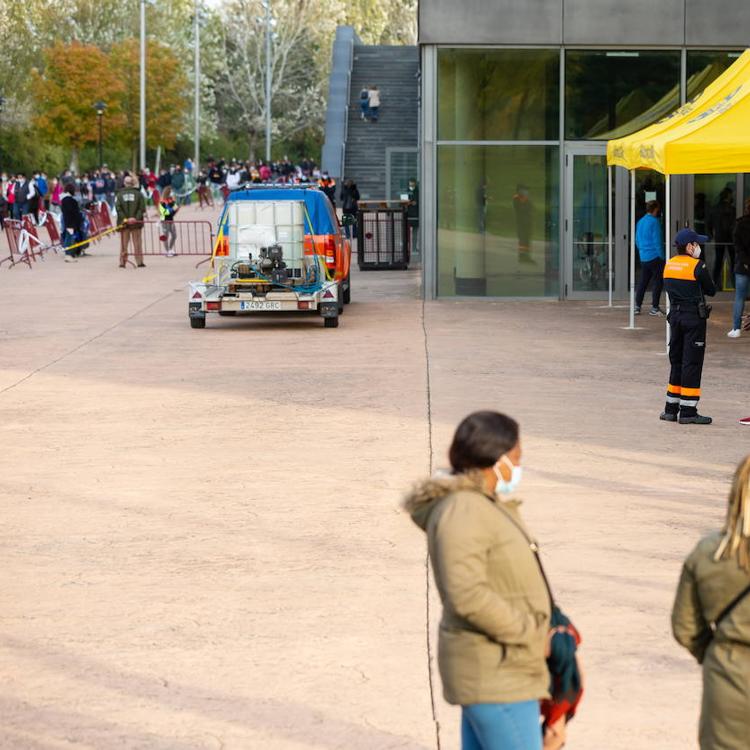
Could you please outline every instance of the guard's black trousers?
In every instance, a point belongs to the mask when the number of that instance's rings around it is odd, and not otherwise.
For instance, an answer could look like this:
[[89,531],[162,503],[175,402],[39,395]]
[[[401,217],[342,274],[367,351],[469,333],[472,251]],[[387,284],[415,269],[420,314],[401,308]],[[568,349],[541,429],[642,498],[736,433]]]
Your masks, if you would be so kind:
[[688,417],[697,414],[697,406],[700,396],[700,387],[706,344],[706,320],[699,317],[696,310],[672,310],[669,315],[670,333],[669,357],[671,366],[670,378],[667,393],[666,412]]

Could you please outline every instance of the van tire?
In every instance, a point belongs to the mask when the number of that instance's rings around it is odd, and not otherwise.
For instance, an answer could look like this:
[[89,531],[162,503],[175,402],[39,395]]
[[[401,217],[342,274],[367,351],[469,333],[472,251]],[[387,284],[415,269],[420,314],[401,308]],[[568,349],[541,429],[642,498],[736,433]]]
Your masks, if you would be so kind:
[[349,275],[345,281],[345,284],[343,294],[343,300],[344,304],[349,304],[351,301],[351,280]]
[[196,329],[204,329],[206,326],[206,320],[205,316],[201,317],[191,317],[190,322],[191,328]]
[[324,318],[324,328],[337,328],[339,324],[338,317],[333,317],[331,318]]

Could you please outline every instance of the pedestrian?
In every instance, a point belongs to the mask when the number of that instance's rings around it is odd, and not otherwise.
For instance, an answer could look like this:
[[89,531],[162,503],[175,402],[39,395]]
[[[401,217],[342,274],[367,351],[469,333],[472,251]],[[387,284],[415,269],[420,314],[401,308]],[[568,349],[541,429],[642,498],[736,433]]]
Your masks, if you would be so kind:
[[127,175],[124,179],[124,188],[117,193],[116,200],[116,209],[120,231],[120,249],[119,268],[125,268],[128,260],[128,249],[131,242],[132,242],[137,268],[145,267],[143,260],[143,247],[142,243],[143,221],[146,211],[146,204],[137,179],[131,175]]
[[226,176],[226,184],[227,188],[231,191],[237,189],[240,184],[240,172],[236,165],[232,165],[229,170],[228,174]]
[[[458,425],[450,450],[451,474],[422,482],[406,499],[404,506],[416,524],[426,532],[430,559],[443,610],[439,628],[438,663],[446,702],[462,706],[462,746],[464,750],[542,750],[540,701],[549,695],[550,677],[545,659],[551,637],[551,597],[536,553],[537,547],[520,516],[518,502],[510,499],[521,481],[521,446],[518,424],[510,417],[491,411],[473,413]],[[545,748],[557,748],[564,742],[564,719],[547,732]]]
[[224,181],[224,174],[222,169],[218,164],[213,161],[209,161],[208,179],[212,194],[213,201],[216,201],[221,193],[221,188]]
[[646,214],[637,222],[635,240],[641,264],[641,273],[635,301],[635,315],[641,314],[641,305],[649,284],[653,283],[652,290],[652,304],[649,314],[653,316],[660,316],[664,314],[660,307],[665,261],[665,249],[660,216],[661,207],[657,200],[651,200],[646,205]]
[[105,168],[104,174],[105,192],[105,200],[109,208],[113,210],[116,191],[116,184],[115,179],[109,169]]
[[712,419],[698,414],[697,407],[701,392],[701,378],[706,346],[706,324],[712,308],[705,303],[705,295],[715,296],[716,288],[705,263],[701,258],[702,246],[708,238],[689,229],[682,229],[676,234],[675,243],[678,253],[665,264],[664,283],[671,305],[668,321],[670,334],[669,357],[671,368],[665,410],[660,416],[662,420],[684,424],[711,424]]
[[50,201],[50,210],[57,215],[59,215],[61,211],[61,204],[63,189],[62,180],[54,177],[51,182],[52,189]]
[[85,234],[84,230],[85,224],[84,217],[78,201],[75,196],[76,188],[74,181],[69,181],[64,186],[60,198],[62,241],[65,252],[65,262],[76,262],[83,252],[83,246],[79,244],[85,240]]
[[175,166],[171,179],[171,183],[173,197],[178,200],[182,201],[185,188],[185,176],[180,166]]
[[160,220],[160,238],[164,244],[167,257],[173,257],[177,254],[174,249],[176,241],[176,228],[174,224],[174,218],[179,209],[172,194],[172,186],[167,186],[163,193],[159,204]]
[[0,231],[5,229],[5,219],[9,217],[8,211],[9,209],[9,205],[7,199],[8,180],[6,174],[2,173],[0,176]]
[[736,221],[733,237],[735,262],[734,266],[735,280],[735,298],[733,312],[733,321],[732,328],[726,335],[731,338],[739,338],[742,330],[742,319],[747,295],[750,288],[750,199],[747,199],[744,206],[744,215]]
[[358,208],[358,202],[360,199],[360,194],[356,185],[352,179],[346,179],[343,184],[341,190],[342,211],[343,225],[346,237],[350,239],[356,235]]
[[5,197],[7,204],[7,218],[12,219],[16,219],[15,210],[15,195],[16,183],[11,174],[6,182],[5,193]]
[[29,199],[34,195],[34,191],[30,181],[26,177],[23,173],[19,173],[16,178],[14,191],[13,218],[17,220],[21,220],[22,216],[29,212]]
[[376,122],[378,121],[379,111],[381,104],[380,92],[377,86],[373,86],[368,92],[368,103],[369,117],[371,121]]
[[419,236],[419,188],[416,178],[409,179],[407,197],[407,220],[409,228],[410,251],[419,252],[418,240]]
[[702,667],[703,690],[699,729],[699,745],[702,750],[745,750],[750,744],[750,534],[750,455],[738,465],[730,492],[726,520],[722,531],[709,534],[700,541],[684,563],[672,611],[672,628],[675,639],[690,652]]
[[360,104],[361,118],[363,121],[369,118],[370,114],[369,105],[369,86],[364,86],[360,92],[359,98]]
[[35,181],[39,197],[39,207],[44,213],[49,207],[49,186],[47,176],[44,172],[38,171],[35,175]]
[[713,279],[718,290],[723,289],[723,275],[725,252],[729,255],[730,261],[733,269],[735,264],[733,240],[733,231],[736,219],[736,210],[733,191],[726,186],[721,192],[717,203],[710,211],[707,224],[708,233],[713,240],[714,250]]
[[208,186],[208,179],[206,174],[201,170],[198,175],[197,180],[197,192],[199,200],[199,206],[202,210],[203,206],[209,207],[213,205],[213,201]]
[[320,177],[319,184],[322,191],[328,198],[335,211],[336,205],[335,199],[336,197],[336,181],[326,173]]
[[93,175],[92,184],[93,200],[100,203],[105,201],[106,195],[106,184],[103,172],[96,170]]

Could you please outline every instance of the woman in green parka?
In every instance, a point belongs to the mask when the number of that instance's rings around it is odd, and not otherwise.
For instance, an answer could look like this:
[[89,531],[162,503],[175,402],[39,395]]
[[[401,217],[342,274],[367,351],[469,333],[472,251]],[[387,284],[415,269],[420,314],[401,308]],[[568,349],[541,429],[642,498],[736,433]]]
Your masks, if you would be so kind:
[[[545,660],[550,631],[550,596],[535,555],[536,546],[519,513],[519,503],[511,498],[521,478],[521,447],[518,423],[505,415],[488,411],[471,414],[457,428],[450,451],[451,474],[433,478],[417,485],[404,504],[416,524],[426,532],[431,563],[443,608],[439,631],[438,661],[446,702],[462,706],[462,750],[542,750],[539,701],[547,696],[550,679]],[[543,747],[560,748],[565,737],[562,725],[549,732]]]
[[703,668],[703,694],[699,734],[701,750],[748,750],[750,746],[750,589],[750,455],[738,466],[731,490],[725,528],[702,539],[684,563],[672,615],[673,633],[678,642],[690,651]]

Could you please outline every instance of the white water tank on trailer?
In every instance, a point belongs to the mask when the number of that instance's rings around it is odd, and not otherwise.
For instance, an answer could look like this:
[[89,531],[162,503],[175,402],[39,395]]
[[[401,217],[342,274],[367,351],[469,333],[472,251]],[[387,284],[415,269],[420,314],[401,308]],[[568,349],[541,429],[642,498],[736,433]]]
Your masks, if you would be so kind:
[[291,266],[299,266],[302,262],[304,251],[304,203],[300,201],[249,201],[231,201],[228,207],[230,256],[238,258],[258,257],[261,247],[277,244],[282,246],[284,261]]

